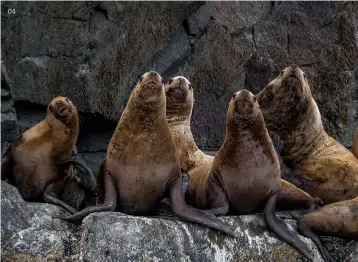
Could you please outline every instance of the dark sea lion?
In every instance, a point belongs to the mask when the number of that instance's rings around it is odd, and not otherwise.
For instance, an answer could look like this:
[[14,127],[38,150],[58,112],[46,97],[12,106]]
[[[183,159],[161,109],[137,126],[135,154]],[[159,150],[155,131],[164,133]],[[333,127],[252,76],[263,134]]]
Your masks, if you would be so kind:
[[206,214],[199,210],[189,206],[185,203],[181,188],[182,178],[179,159],[176,150],[166,119],[166,100],[163,80],[157,72],[151,71],[141,76],[137,84],[133,90],[115,131],[110,141],[105,159],[100,168],[99,179],[100,194],[104,199],[102,204],[86,208],[79,212],[64,219],[74,223],[79,223],[84,217],[93,212],[110,211],[119,211],[128,214],[145,214],[155,208],[163,197],[169,195],[172,209],[175,215],[186,221],[193,222],[219,230],[231,235],[238,236],[235,232],[217,218]]
[[305,215],[298,218],[297,224],[298,228],[302,235],[312,239],[316,244],[325,260],[326,261],[335,261],[324,246],[315,232],[319,233],[319,234],[336,236],[350,238],[358,241],[358,196],[353,199],[334,203],[325,206],[311,213]]
[[242,90],[234,94],[230,102],[227,114],[226,131],[224,143],[216,154],[211,165],[203,165],[189,171],[190,178],[189,187],[186,194],[187,201],[201,208],[209,209],[211,213],[218,215],[225,215],[229,212],[235,214],[249,214],[264,207],[264,216],[268,226],[279,238],[293,246],[308,258],[313,258],[309,249],[297,236],[293,234],[279,222],[274,213],[276,203],[280,189],[280,167],[278,158],[267,130],[256,97],[246,90]]
[[305,73],[298,66],[292,65],[281,72],[277,78],[269,83],[257,96],[267,127],[271,131],[276,132],[284,142],[285,146],[282,155],[284,161],[287,166],[293,170],[289,175],[286,174],[283,178],[294,184],[314,197],[318,197],[323,200],[325,204],[351,199],[357,196],[358,188],[358,160],[353,154],[325,132],[322,124],[319,110],[316,103],[313,98],[311,92]]
[[[188,79],[182,76],[177,76],[170,79],[168,83],[165,83],[167,119],[169,127],[171,133],[179,155],[181,168],[183,171],[187,172],[196,167],[206,164],[212,164],[214,157],[204,153],[199,149],[194,140],[191,130],[191,119],[194,101],[193,89]],[[279,210],[284,210],[301,208],[314,209],[320,201],[312,197],[308,194],[285,180],[280,179],[281,187],[277,206]],[[277,144],[278,150],[283,150],[283,144],[277,135],[274,136],[278,138],[273,142]]]
[[193,89],[189,80],[182,76],[177,76],[170,79],[170,81],[165,85],[166,99],[166,114],[169,128],[179,155],[181,168],[185,173],[198,166],[211,163],[213,161],[213,157],[202,152],[198,147],[194,140],[191,130],[191,119],[194,101]]
[[55,97],[49,104],[47,108],[46,118],[36,125],[22,134],[16,143],[10,147],[1,159],[2,179],[6,179],[18,188],[24,199],[28,201],[43,201],[59,204],[70,212],[75,212],[74,208],[59,199],[51,193],[53,188],[57,188],[57,184],[62,178],[59,172],[59,166],[65,162],[70,160],[72,152],[75,146],[79,131],[78,111],[72,102],[67,97]]

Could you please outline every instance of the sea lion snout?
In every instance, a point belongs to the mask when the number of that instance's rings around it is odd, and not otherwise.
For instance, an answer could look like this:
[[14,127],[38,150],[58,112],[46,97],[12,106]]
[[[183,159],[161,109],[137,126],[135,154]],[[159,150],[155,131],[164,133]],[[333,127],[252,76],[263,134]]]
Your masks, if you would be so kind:
[[256,96],[251,93],[251,92],[246,89],[243,89],[238,92],[236,92],[233,96],[234,99],[238,101],[245,100],[247,102],[252,103],[256,103],[257,101],[257,100]]
[[140,82],[142,85],[142,86],[146,85],[150,83],[154,83],[159,86],[162,86],[163,84],[163,79],[158,72],[154,71],[150,71],[144,74],[145,75],[140,76]]

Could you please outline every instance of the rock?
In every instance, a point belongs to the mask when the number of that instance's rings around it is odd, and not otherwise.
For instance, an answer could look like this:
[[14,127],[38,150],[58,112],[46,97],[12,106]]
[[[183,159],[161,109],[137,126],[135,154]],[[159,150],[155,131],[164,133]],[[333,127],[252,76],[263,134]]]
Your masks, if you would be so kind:
[[[100,213],[87,216],[82,225],[83,231],[80,246],[84,261],[307,261],[298,252],[276,238],[273,234],[268,232],[261,215],[222,218],[225,222],[236,226],[240,232],[240,237],[236,239],[190,223],[186,223],[178,220],[127,216],[116,213]],[[348,244],[349,248],[342,250],[337,249],[337,256],[345,262],[358,245]],[[314,261],[322,261],[316,248],[312,242],[302,237],[315,255]],[[289,226],[293,229],[293,224],[290,220]]]
[[[61,217],[69,214],[64,209],[50,204],[25,202],[16,188],[3,181],[1,185],[2,196],[1,201],[1,243],[2,261],[115,261],[282,261],[307,261],[294,249],[276,238],[272,233],[268,232],[261,214],[247,216],[227,217],[221,218],[224,222],[236,227],[241,236],[237,239],[195,224],[183,222],[171,216],[165,217],[153,217],[129,216],[121,213],[109,212],[92,214],[85,218],[81,226],[77,227],[64,221]],[[326,238],[325,242],[337,261],[355,261],[358,248],[358,242],[335,238]],[[322,261],[315,246],[310,240],[301,237],[311,249],[315,257],[314,262]],[[296,231],[295,223],[284,214],[280,214],[290,229]]]
[[[15,100],[45,105],[56,95],[68,96],[78,107],[80,111],[100,116],[113,121],[118,120],[125,105],[134,82],[139,74],[152,69],[158,70],[167,79],[176,74],[185,75],[191,81],[195,90],[195,106],[193,114],[193,134],[200,147],[207,150],[217,150],[223,141],[227,105],[231,93],[245,87],[256,94],[281,70],[291,63],[296,63],[307,73],[314,97],[320,108],[324,124],[328,133],[349,147],[352,143],[353,131],[358,122],[358,94],[357,89],[358,49],[357,40],[358,2],[162,2],[155,5],[149,2],[3,2],[3,8],[2,26],[7,35],[3,40],[3,54],[9,75],[13,82],[13,96]],[[16,9],[16,14],[7,14],[7,8]]]
[[77,245],[75,234],[73,233],[74,227],[61,219],[60,217],[69,214],[64,209],[50,204],[34,203],[25,202],[16,188],[3,181],[2,180],[1,185],[2,198],[1,196],[1,245],[2,261],[62,261],[78,261],[76,253]]
[[1,68],[1,155],[3,155],[6,151],[11,145],[11,144],[15,142],[18,136],[17,116],[11,94],[11,90],[12,88],[11,83],[5,67],[2,63]]

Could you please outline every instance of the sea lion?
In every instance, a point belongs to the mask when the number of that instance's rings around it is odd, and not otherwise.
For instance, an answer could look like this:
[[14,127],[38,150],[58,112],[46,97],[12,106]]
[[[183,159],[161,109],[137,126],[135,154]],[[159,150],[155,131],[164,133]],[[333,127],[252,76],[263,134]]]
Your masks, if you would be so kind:
[[[179,155],[181,168],[185,173],[196,167],[206,164],[212,164],[214,157],[204,153],[199,149],[194,140],[191,130],[191,119],[194,101],[193,89],[189,80],[182,76],[177,76],[170,79],[168,83],[165,84],[166,102],[166,112],[169,128]],[[281,179],[281,187],[277,206],[279,210],[284,210],[300,208],[306,208],[310,210],[314,209],[318,206],[320,206],[321,201],[312,197],[308,194],[285,180]],[[273,134],[275,139],[273,140],[275,149],[282,151],[283,145],[277,134]],[[188,185],[182,185],[186,187]]]
[[316,244],[325,260],[326,261],[336,261],[331,256],[314,231],[320,234],[345,237],[358,240],[358,196],[353,199],[334,203],[325,206],[311,213],[299,217],[297,223],[298,228],[302,235],[312,239]]
[[208,209],[212,213],[218,215],[225,215],[229,212],[237,214],[250,214],[264,206],[264,216],[269,228],[281,239],[293,246],[309,259],[313,258],[309,249],[299,238],[278,222],[275,216],[275,205],[280,191],[280,168],[278,158],[267,130],[256,97],[248,91],[244,89],[233,94],[227,113],[226,133],[224,142],[216,154],[213,163],[200,166],[189,171],[190,178],[189,187],[186,194],[189,203],[194,203],[197,207]]
[[58,201],[67,203],[68,204],[75,209],[74,212],[82,209],[88,206],[96,204],[97,200],[97,182],[96,178],[92,172],[82,160],[83,159],[79,158],[77,153],[74,153],[71,159],[59,165],[59,172],[62,178],[56,182],[49,186],[47,188],[44,195],[45,197],[45,201],[48,203],[61,205]]
[[306,75],[297,65],[291,65],[284,70],[260,92],[257,96],[267,127],[271,131],[276,132],[284,142],[285,146],[282,155],[284,162],[292,171],[290,175],[286,174],[283,178],[294,184],[314,197],[319,197],[325,204],[351,199],[357,196],[358,192],[358,159],[347,149],[326,133],[323,127],[319,110],[315,101],[312,96]]
[[191,130],[191,119],[194,101],[193,90],[189,81],[189,80],[182,76],[178,76],[171,78],[165,86],[166,100],[166,113],[168,125],[179,155],[181,169],[186,172],[198,166],[211,163],[213,161],[213,157],[202,152],[195,143]]
[[30,201],[44,201],[58,204],[71,212],[75,212],[74,208],[54,196],[51,189],[56,188],[56,184],[61,178],[59,171],[59,166],[70,159],[78,136],[79,130],[78,112],[75,106],[68,98],[59,96],[51,100],[47,108],[46,118],[36,125],[22,134],[14,145],[11,146],[1,159],[2,179],[6,179],[12,184],[16,186],[25,200]]
[[358,157],[358,128],[356,128],[353,140],[352,152],[356,157],[357,159]]
[[233,236],[238,236],[235,232],[214,216],[210,216],[186,204],[182,192],[182,178],[179,159],[175,147],[166,119],[166,102],[163,79],[157,72],[151,71],[142,75],[133,90],[114,133],[110,141],[105,159],[100,168],[99,179],[100,191],[104,188],[104,200],[102,204],[86,208],[75,214],[64,219],[73,223],[79,223],[84,217],[93,212],[110,211],[118,211],[128,214],[145,214],[155,208],[163,197],[169,195],[173,212],[177,217],[190,222],[195,222],[224,232]]

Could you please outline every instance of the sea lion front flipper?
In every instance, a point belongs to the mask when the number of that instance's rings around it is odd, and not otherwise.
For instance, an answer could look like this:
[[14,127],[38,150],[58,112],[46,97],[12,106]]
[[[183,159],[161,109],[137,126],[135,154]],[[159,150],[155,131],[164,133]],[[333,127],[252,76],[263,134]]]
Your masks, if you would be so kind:
[[304,213],[308,213],[313,211],[324,205],[322,200],[318,198],[313,197],[306,192],[285,180],[281,179],[280,181],[281,187],[277,201],[277,209],[281,210],[304,209]]
[[218,230],[235,237],[239,237],[237,233],[227,225],[222,222],[218,217],[212,216],[206,214],[200,210],[192,207],[186,204],[182,192],[182,178],[180,174],[180,177],[173,181],[169,188],[172,207],[172,209],[175,215],[185,221],[192,222],[214,229]]
[[318,236],[304,223],[302,219],[298,218],[297,222],[297,226],[300,233],[304,236],[311,239],[316,245],[322,256],[325,262],[334,262],[336,261],[331,255],[327,249],[323,244]]
[[52,204],[58,205],[64,208],[70,212],[72,214],[77,212],[78,211],[63,201],[58,198],[59,195],[65,184],[65,180],[62,179],[48,186],[47,187],[43,195],[45,202]]
[[313,256],[310,250],[306,244],[295,235],[293,235],[275,215],[275,207],[279,192],[277,191],[269,196],[265,206],[264,213],[264,217],[269,229],[271,230],[282,240],[294,247],[308,259],[313,260]]
[[115,211],[115,210],[117,206],[117,200],[118,196],[117,187],[116,183],[111,175],[107,170],[104,176],[104,181],[105,195],[103,204],[92,206],[87,207],[79,212],[67,217],[64,217],[63,219],[74,224],[80,224],[83,219],[84,218],[91,213],[98,212],[111,211]]

